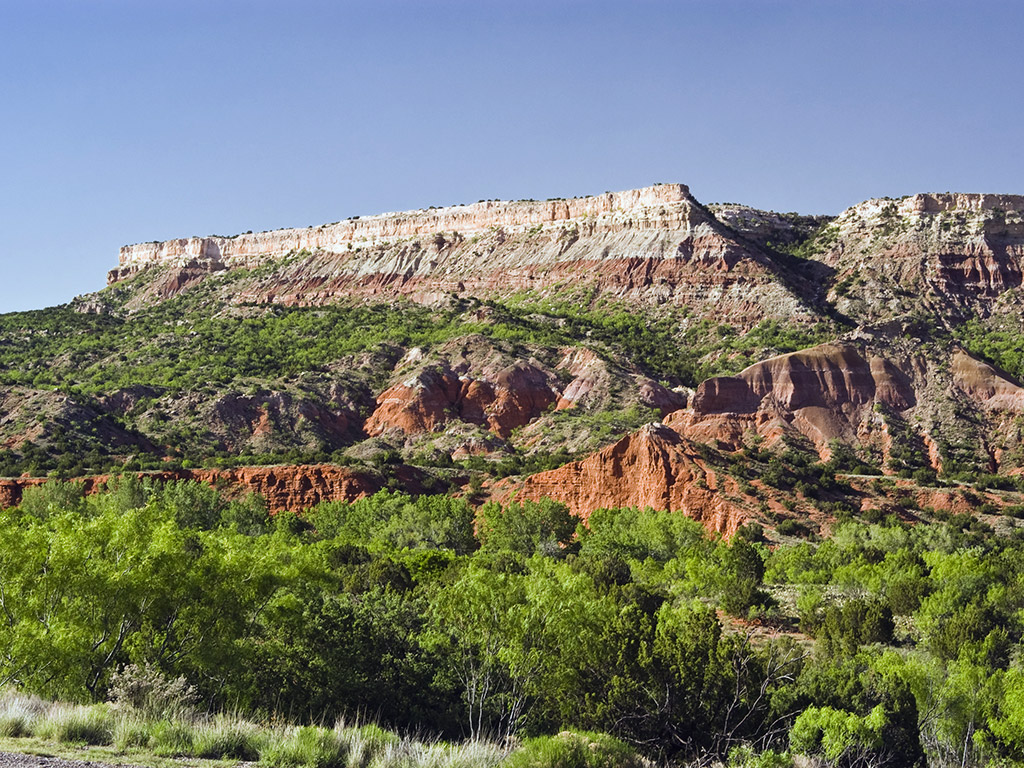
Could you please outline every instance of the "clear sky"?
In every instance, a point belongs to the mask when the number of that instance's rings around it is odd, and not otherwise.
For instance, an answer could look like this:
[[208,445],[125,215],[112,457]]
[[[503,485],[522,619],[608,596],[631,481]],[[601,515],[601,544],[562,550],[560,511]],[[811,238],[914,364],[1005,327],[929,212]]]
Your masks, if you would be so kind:
[[781,211],[832,214],[869,197],[949,190],[1024,193],[1022,141],[1024,2],[883,0],[621,0],[364,0],[0,0],[0,259],[0,311],[44,307],[102,287],[122,243],[318,224],[351,216],[496,198],[542,198],[591,194],[664,182],[683,182],[703,202],[733,201]]

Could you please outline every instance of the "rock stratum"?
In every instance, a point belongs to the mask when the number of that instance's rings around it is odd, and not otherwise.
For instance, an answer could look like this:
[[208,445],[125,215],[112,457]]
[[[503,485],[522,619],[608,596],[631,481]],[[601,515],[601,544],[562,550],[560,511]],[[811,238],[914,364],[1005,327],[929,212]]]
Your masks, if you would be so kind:
[[267,274],[243,280],[233,288],[235,301],[309,306],[355,297],[376,301],[400,297],[428,304],[457,296],[475,297],[506,296],[516,291],[539,293],[589,288],[608,298],[654,305],[671,303],[747,324],[768,317],[811,319],[812,313],[791,284],[801,279],[787,274],[762,248],[738,235],[692,197],[684,184],[665,184],[635,190],[567,200],[533,201],[485,201],[468,205],[357,218],[313,228],[252,233],[228,237],[196,237],[122,247],[118,267],[110,272],[107,282],[115,284],[154,266],[163,271],[150,287],[148,296],[168,297],[209,276],[227,271],[272,265]]
[[1024,262],[1024,195],[948,194],[919,194],[897,200],[876,198],[852,207],[831,222],[819,236],[823,251],[816,257],[835,271],[831,296],[837,309],[865,322],[875,323],[925,310],[942,320],[959,321],[972,316],[988,317],[994,313],[1013,314],[1019,321],[1020,309],[1015,289],[1021,285]]
[[[1010,453],[1021,459],[1020,417],[1024,414],[1024,389],[991,366],[956,348],[947,367],[933,365],[923,355],[911,356],[897,364],[864,346],[851,343],[824,345],[757,363],[734,377],[716,377],[702,382],[689,406],[673,411],[660,423],[651,424],[583,460],[528,477],[517,491],[521,499],[552,498],[565,503],[584,520],[596,508],[629,506],[678,511],[723,534],[732,535],[745,521],[758,519],[753,498],[743,498],[736,479],[711,467],[701,446],[713,445],[730,453],[751,445],[798,444],[805,440],[827,461],[835,444],[847,444],[874,451],[881,466],[893,475],[894,443],[920,444],[922,461],[938,471],[954,434],[941,423],[939,404],[919,399],[939,385],[959,408],[973,408],[976,424],[988,423],[979,449],[994,472]],[[927,497],[937,508],[957,508],[937,492]]]

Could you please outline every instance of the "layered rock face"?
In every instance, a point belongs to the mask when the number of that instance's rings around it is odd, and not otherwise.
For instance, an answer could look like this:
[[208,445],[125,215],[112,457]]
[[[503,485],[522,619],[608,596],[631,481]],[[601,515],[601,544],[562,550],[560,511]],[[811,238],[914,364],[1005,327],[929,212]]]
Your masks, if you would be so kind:
[[232,283],[234,300],[316,306],[349,296],[384,302],[400,296],[428,304],[456,296],[507,295],[514,291],[533,291],[542,295],[591,288],[608,297],[651,304],[672,303],[747,325],[767,317],[810,318],[813,314],[779,274],[778,266],[758,246],[737,236],[692,198],[684,185],[663,185],[571,200],[510,202],[486,201],[467,206],[375,216],[314,228],[247,234],[229,238],[194,238],[126,246],[121,250],[119,267],[109,274],[109,283],[121,281],[148,267],[160,267],[142,300],[160,299],[220,271],[266,263],[271,267]]
[[920,194],[898,200],[870,200],[847,210],[829,225],[822,240],[827,246],[820,259],[835,270],[835,287],[832,295],[839,309],[864,322],[875,322],[909,313],[923,306],[943,316],[976,314],[984,317],[999,309],[996,300],[1006,292],[1021,285],[1024,260],[1024,195]]
[[971,399],[987,410],[1015,414],[1024,414],[1024,388],[1007,378],[990,365],[972,357],[964,351],[959,349],[954,352],[952,360],[952,373],[954,384]]
[[747,517],[744,511],[727,499],[727,484],[735,485],[731,478],[708,471],[699,460],[699,454],[691,443],[667,426],[652,424],[581,461],[573,462],[557,469],[539,473],[527,478],[517,493],[517,499],[536,500],[546,497],[565,503],[572,513],[585,520],[597,508],[634,507],[679,512],[701,522],[710,530],[731,536]]
[[[935,403],[934,392],[938,387],[956,408],[972,410],[981,428],[974,438],[980,441],[980,450],[992,452],[986,436],[1000,432],[999,420],[1024,413],[1024,390],[992,367],[957,349],[946,366],[930,367],[922,357],[902,359],[899,365],[861,344],[837,342],[765,360],[734,376],[705,379],[687,407],[672,411],[660,424],[651,424],[583,460],[526,478],[519,489],[519,498],[538,499],[547,496],[567,504],[583,520],[600,507],[634,506],[681,512],[705,524],[711,530],[730,535],[747,519],[757,515],[731,477],[713,471],[696,446],[705,443],[726,451],[737,450],[757,435],[769,446],[783,438],[807,439],[827,461],[833,440],[860,448],[873,445],[887,468],[897,440],[903,455],[912,442],[921,453],[921,465],[939,466],[941,459],[935,438],[954,443],[959,425],[942,421],[942,402]],[[909,431],[896,436],[892,430],[899,424]],[[926,392],[933,399],[921,403]]]
[[853,346],[829,344],[773,358],[751,366],[734,377],[717,377],[702,382],[696,391],[691,409],[673,414],[667,423],[677,427],[692,439],[716,443],[735,449],[742,445],[745,434],[752,433],[773,439],[790,432],[799,433],[824,453],[832,439],[853,443],[869,429],[869,423],[874,421],[873,406],[878,402],[899,413],[916,405],[916,396],[911,379],[894,365],[878,355],[865,356]]
[[227,266],[251,265],[253,259],[271,258],[302,250],[340,253],[349,250],[349,244],[369,245],[451,231],[465,236],[500,227],[510,234],[523,229],[576,219],[593,219],[598,228],[618,228],[629,220],[627,212],[643,216],[645,227],[683,222],[687,216],[692,201],[687,187],[675,183],[591,197],[544,201],[483,201],[473,204],[360,217],[312,228],[285,229],[229,236],[193,237],[123,246],[119,252],[119,269],[130,269],[152,263],[206,261],[223,263]]
[[[255,493],[264,497],[271,512],[286,510],[297,511],[308,509],[323,501],[353,501],[376,492],[382,487],[380,482],[365,473],[334,465],[299,465],[295,466],[263,466],[216,469],[177,470],[140,474],[139,477],[147,477],[158,481],[187,480],[202,482],[220,488],[237,495]],[[41,478],[0,479],[0,508],[12,507],[20,503],[24,490],[48,482]],[[80,479],[85,493],[91,494],[105,487],[111,477],[104,475]]]

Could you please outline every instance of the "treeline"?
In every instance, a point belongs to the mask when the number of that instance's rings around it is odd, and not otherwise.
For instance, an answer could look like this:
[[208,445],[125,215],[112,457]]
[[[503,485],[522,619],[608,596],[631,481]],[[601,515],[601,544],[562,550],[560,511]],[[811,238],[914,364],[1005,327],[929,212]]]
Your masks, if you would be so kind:
[[0,512],[0,683],[40,695],[84,702],[105,700],[118,673],[133,665],[187,681],[209,707],[321,723],[343,715],[401,730],[460,737],[549,735],[565,728],[609,733],[654,758],[680,761],[700,756],[784,766],[798,752],[841,765],[980,765],[993,759],[1024,759],[1024,661],[1019,654],[1024,612],[1024,543],[959,528],[961,522],[917,526],[845,524],[827,541],[768,548],[752,528],[725,542],[682,515],[627,509],[596,511],[584,527],[554,502],[483,506],[477,513],[461,498],[384,493],[353,503],[324,503],[305,514],[268,516],[259,499],[232,501],[195,482],[158,485],[125,477],[103,493],[83,498],[79,485],[53,482],[27,490],[21,506]]

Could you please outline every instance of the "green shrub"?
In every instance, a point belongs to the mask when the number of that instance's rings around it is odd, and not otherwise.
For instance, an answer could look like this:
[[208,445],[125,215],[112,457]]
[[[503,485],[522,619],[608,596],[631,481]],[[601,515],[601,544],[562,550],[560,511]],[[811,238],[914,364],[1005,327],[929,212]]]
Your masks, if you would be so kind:
[[732,748],[728,753],[727,768],[792,768],[795,763],[788,751],[780,753],[769,749],[758,754],[749,745]]
[[809,529],[802,523],[792,518],[787,518],[778,524],[776,530],[780,535],[791,536],[805,536],[809,533]]
[[629,746],[606,734],[566,731],[554,736],[544,736],[528,739],[521,747],[510,754],[504,765],[510,768],[641,768],[644,764],[642,760]]

